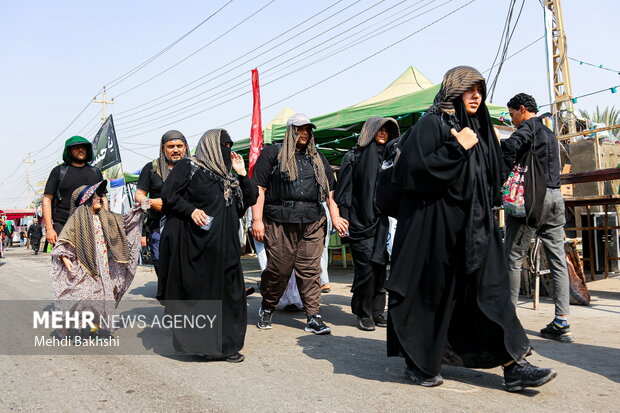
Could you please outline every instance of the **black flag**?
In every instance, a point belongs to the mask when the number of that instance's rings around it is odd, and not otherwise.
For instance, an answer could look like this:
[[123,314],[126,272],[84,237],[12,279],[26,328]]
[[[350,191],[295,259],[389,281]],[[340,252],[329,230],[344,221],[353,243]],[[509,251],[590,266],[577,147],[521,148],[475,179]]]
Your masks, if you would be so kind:
[[102,171],[106,170],[116,165],[121,163],[120,153],[117,141],[112,115],[110,115],[106,120],[97,133],[93,141],[93,149],[95,157],[91,164],[97,167]]

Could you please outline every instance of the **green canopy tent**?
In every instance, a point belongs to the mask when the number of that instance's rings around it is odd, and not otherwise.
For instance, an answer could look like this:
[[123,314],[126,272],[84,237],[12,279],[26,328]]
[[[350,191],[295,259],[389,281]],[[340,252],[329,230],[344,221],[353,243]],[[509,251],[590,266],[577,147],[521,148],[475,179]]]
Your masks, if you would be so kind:
[[[427,109],[431,106],[441,85],[437,84],[423,89],[382,100],[376,99],[379,95],[357,105],[310,119],[317,127],[314,132],[315,140],[319,149],[333,165],[339,164],[343,154],[356,144],[358,135],[365,121],[371,117],[375,116],[394,117],[398,122],[402,132],[417,122]],[[265,139],[265,145],[283,140],[286,130],[286,123],[272,125],[270,140]],[[507,114],[507,107],[487,104],[492,118],[497,124],[501,124],[499,118]],[[246,157],[249,151],[249,138],[235,142],[234,150]],[[393,84],[385,90],[390,89]]]

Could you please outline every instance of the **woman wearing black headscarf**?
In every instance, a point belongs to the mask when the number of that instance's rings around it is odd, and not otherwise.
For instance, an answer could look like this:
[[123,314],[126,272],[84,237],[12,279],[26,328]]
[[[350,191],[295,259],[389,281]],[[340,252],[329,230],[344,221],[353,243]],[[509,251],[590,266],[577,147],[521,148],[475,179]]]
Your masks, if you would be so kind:
[[[215,330],[208,328],[172,328],[174,346],[177,351],[203,355],[210,359],[222,359],[232,362],[241,362],[245,357],[238,352],[243,348],[247,322],[246,296],[242,269],[240,264],[239,219],[248,207],[256,203],[257,189],[247,176],[243,160],[240,155],[231,152],[232,141],[225,129],[208,130],[201,138],[193,158],[179,161],[169,175],[162,189],[163,210],[167,219],[161,240],[160,270],[167,279],[165,301],[167,315],[198,316],[213,307],[202,307],[209,302],[214,303],[221,302],[221,317],[215,319]],[[237,177],[231,173],[231,168],[235,170]]]
[[537,368],[524,360],[531,347],[511,302],[506,263],[502,254],[502,241],[492,208],[500,204],[500,176],[501,152],[485,102],[486,90],[485,80],[475,68],[460,66],[446,72],[434,104],[416,125],[402,136],[394,173],[394,181],[402,191],[392,259],[391,275],[385,286],[390,293],[388,319],[388,356],[404,356],[407,364],[405,376],[417,384],[430,387],[443,383],[440,373],[442,362],[465,367],[490,368],[503,365],[506,390],[515,391],[544,384],[555,377],[555,370]]
[[376,326],[383,327],[387,326],[383,313],[385,308],[385,293],[383,287],[386,275],[387,255],[388,217],[379,215],[374,206],[374,197],[378,175],[383,159],[386,144],[400,135],[398,122],[394,118],[372,117],[364,123],[356,146],[345,154],[342,161],[334,198],[340,210],[342,217],[349,221],[349,241],[355,266],[354,280],[351,290],[353,294],[351,302],[352,312],[358,317],[357,328],[371,332]]

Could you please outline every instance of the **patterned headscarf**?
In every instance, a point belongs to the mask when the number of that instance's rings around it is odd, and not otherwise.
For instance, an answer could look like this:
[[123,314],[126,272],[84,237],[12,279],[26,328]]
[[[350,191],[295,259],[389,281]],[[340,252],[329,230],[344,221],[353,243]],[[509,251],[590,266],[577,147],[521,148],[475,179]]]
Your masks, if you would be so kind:
[[388,140],[392,140],[400,135],[399,125],[395,119],[390,117],[380,117],[378,116],[369,118],[364,124],[359,135],[357,145],[358,148],[362,149],[369,145],[375,138],[375,136],[380,129],[385,126],[388,131]]
[[433,105],[428,109],[427,113],[434,113],[440,115],[445,114],[449,120],[454,121],[455,113],[454,101],[475,84],[479,83],[481,85],[482,97],[482,102],[486,101],[486,82],[484,78],[477,69],[467,66],[457,66],[447,71],[443,79],[440,90],[436,96]]
[[228,137],[228,133],[223,129],[213,129],[205,132],[199,140],[194,157],[192,157],[192,161],[204,168],[210,171],[222,181],[224,188],[224,197],[226,202],[226,206],[230,206],[235,198],[238,204],[242,203],[242,193],[239,185],[239,181],[231,172],[227,167],[222,154],[221,137],[223,133]]
[[164,147],[166,143],[172,140],[181,140],[185,143],[186,149],[183,158],[189,157],[189,152],[187,143],[186,139],[182,133],[176,130],[170,130],[165,133],[161,138],[159,158],[155,159],[153,162],[153,171],[161,177],[163,182],[165,182],[170,173],[170,170],[168,164],[168,160],[166,157]]
[[[75,248],[78,261],[90,275],[97,279],[100,275],[98,269],[96,256],[97,252],[93,219],[92,198],[95,193],[101,194],[101,190],[105,188],[105,180],[90,187],[82,186],[73,191],[71,199],[71,214],[59,237],[59,241],[67,242]],[[126,237],[124,223],[122,215],[116,214],[101,208],[97,214],[100,220],[108,252],[117,263],[128,263],[130,255]]]
[[[298,175],[297,164],[295,158],[295,154],[297,138],[297,126],[288,124],[282,148],[278,156],[281,174],[284,179],[291,182],[297,180]],[[308,143],[306,149],[306,155],[312,162],[315,178],[319,186],[319,194],[321,203],[328,198],[329,190],[329,185],[324,165],[320,157],[314,141],[314,135],[310,129]]]

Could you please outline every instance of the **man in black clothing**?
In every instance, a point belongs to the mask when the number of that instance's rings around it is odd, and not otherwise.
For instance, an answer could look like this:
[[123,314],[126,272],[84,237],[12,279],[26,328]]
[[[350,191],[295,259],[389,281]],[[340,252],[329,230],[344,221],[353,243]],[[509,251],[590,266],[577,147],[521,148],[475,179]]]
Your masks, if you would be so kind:
[[147,164],[143,167],[138,180],[135,199],[138,203],[147,197],[151,199],[151,207],[148,212],[146,225],[149,239],[149,245],[154,267],[158,277],[158,285],[156,298],[163,301],[165,289],[165,282],[159,278],[159,245],[161,236],[160,231],[160,222],[163,216],[162,211],[162,206],[161,191],[164,183],[170,172],[176,163],[188,155],[187,144],[186,139],[182,133],[176,130],[169,130],[161,138],[159,158],[155,159]]
[[[68,219],[70,211],[70,199],[74,190],[83,185],[92,185],[103,180],[101,170],[88,164],[94,159],[92,143],[80,136],[74,136],[66,140],[63,155],[64,163],[53,168],[48,178],[45,188],[42,202],[43,218],[46,229],[46,238],[51,244],[55,244],[61,231]],[[105,195],[102,199],[104,208],[108,209],[108,201]]]
[[28,227],[27,235],[30,240],[31,247],[36,255],[37,255],[39,251],[40,241],[42,237],[42,229],[38,222],[36,215],[35,218],[29,228]]
[[530,246],[532,238],[536,234],[541,240],[544,246],[554,286],[555,317],[553,321],[539,332],[544,337],[563,342],[573,342],[574,338],[570,330],[568,321],[570,297],[569,281],[564,244],[565,207],[560,188],[560,169],[559,146],[554,133],[543,124],[540,117],[535,116],[538,110],[534,97],[520,92],[507,103],[513,124],[518,128],[510,137],[502,142],[505,177],[524,154],[534,145],[535,154],[545,172],[546,180],[546,192],[542,206],[543,210],[542,223],[538,229],[526,225],[523,219],[513,217],[506,213],[506,228],[505,251],[508,262],[512,301],[516,306],[521,283],[521,270],[523,258]]
[[327,202],[334,227],[341,233],[347,232],[348,222],[339,215],[338,208],[333,200],[334,176],[327,160],[316,148],[311,130],[315,127],[306,116],[298,113],[292,116],[287,122],[287,130],[283,144],[272,145],[265,148],[258,159],[254,170],[253,181],[258,185],[259,195],[256,204],[252,207],[253,223],[252,229],[254,238],[258,241],[264,242],[267,255],[267,266],[261,276],[261,293],[263,297],[257,326],[261,329],[270,329],[272,313],[283,294],[293,269],[307,318],[306,331],[318,334],[329,334],[332,330],[323,323],[320,313],[320,261],[326,234],[326,218],[321,202]]

